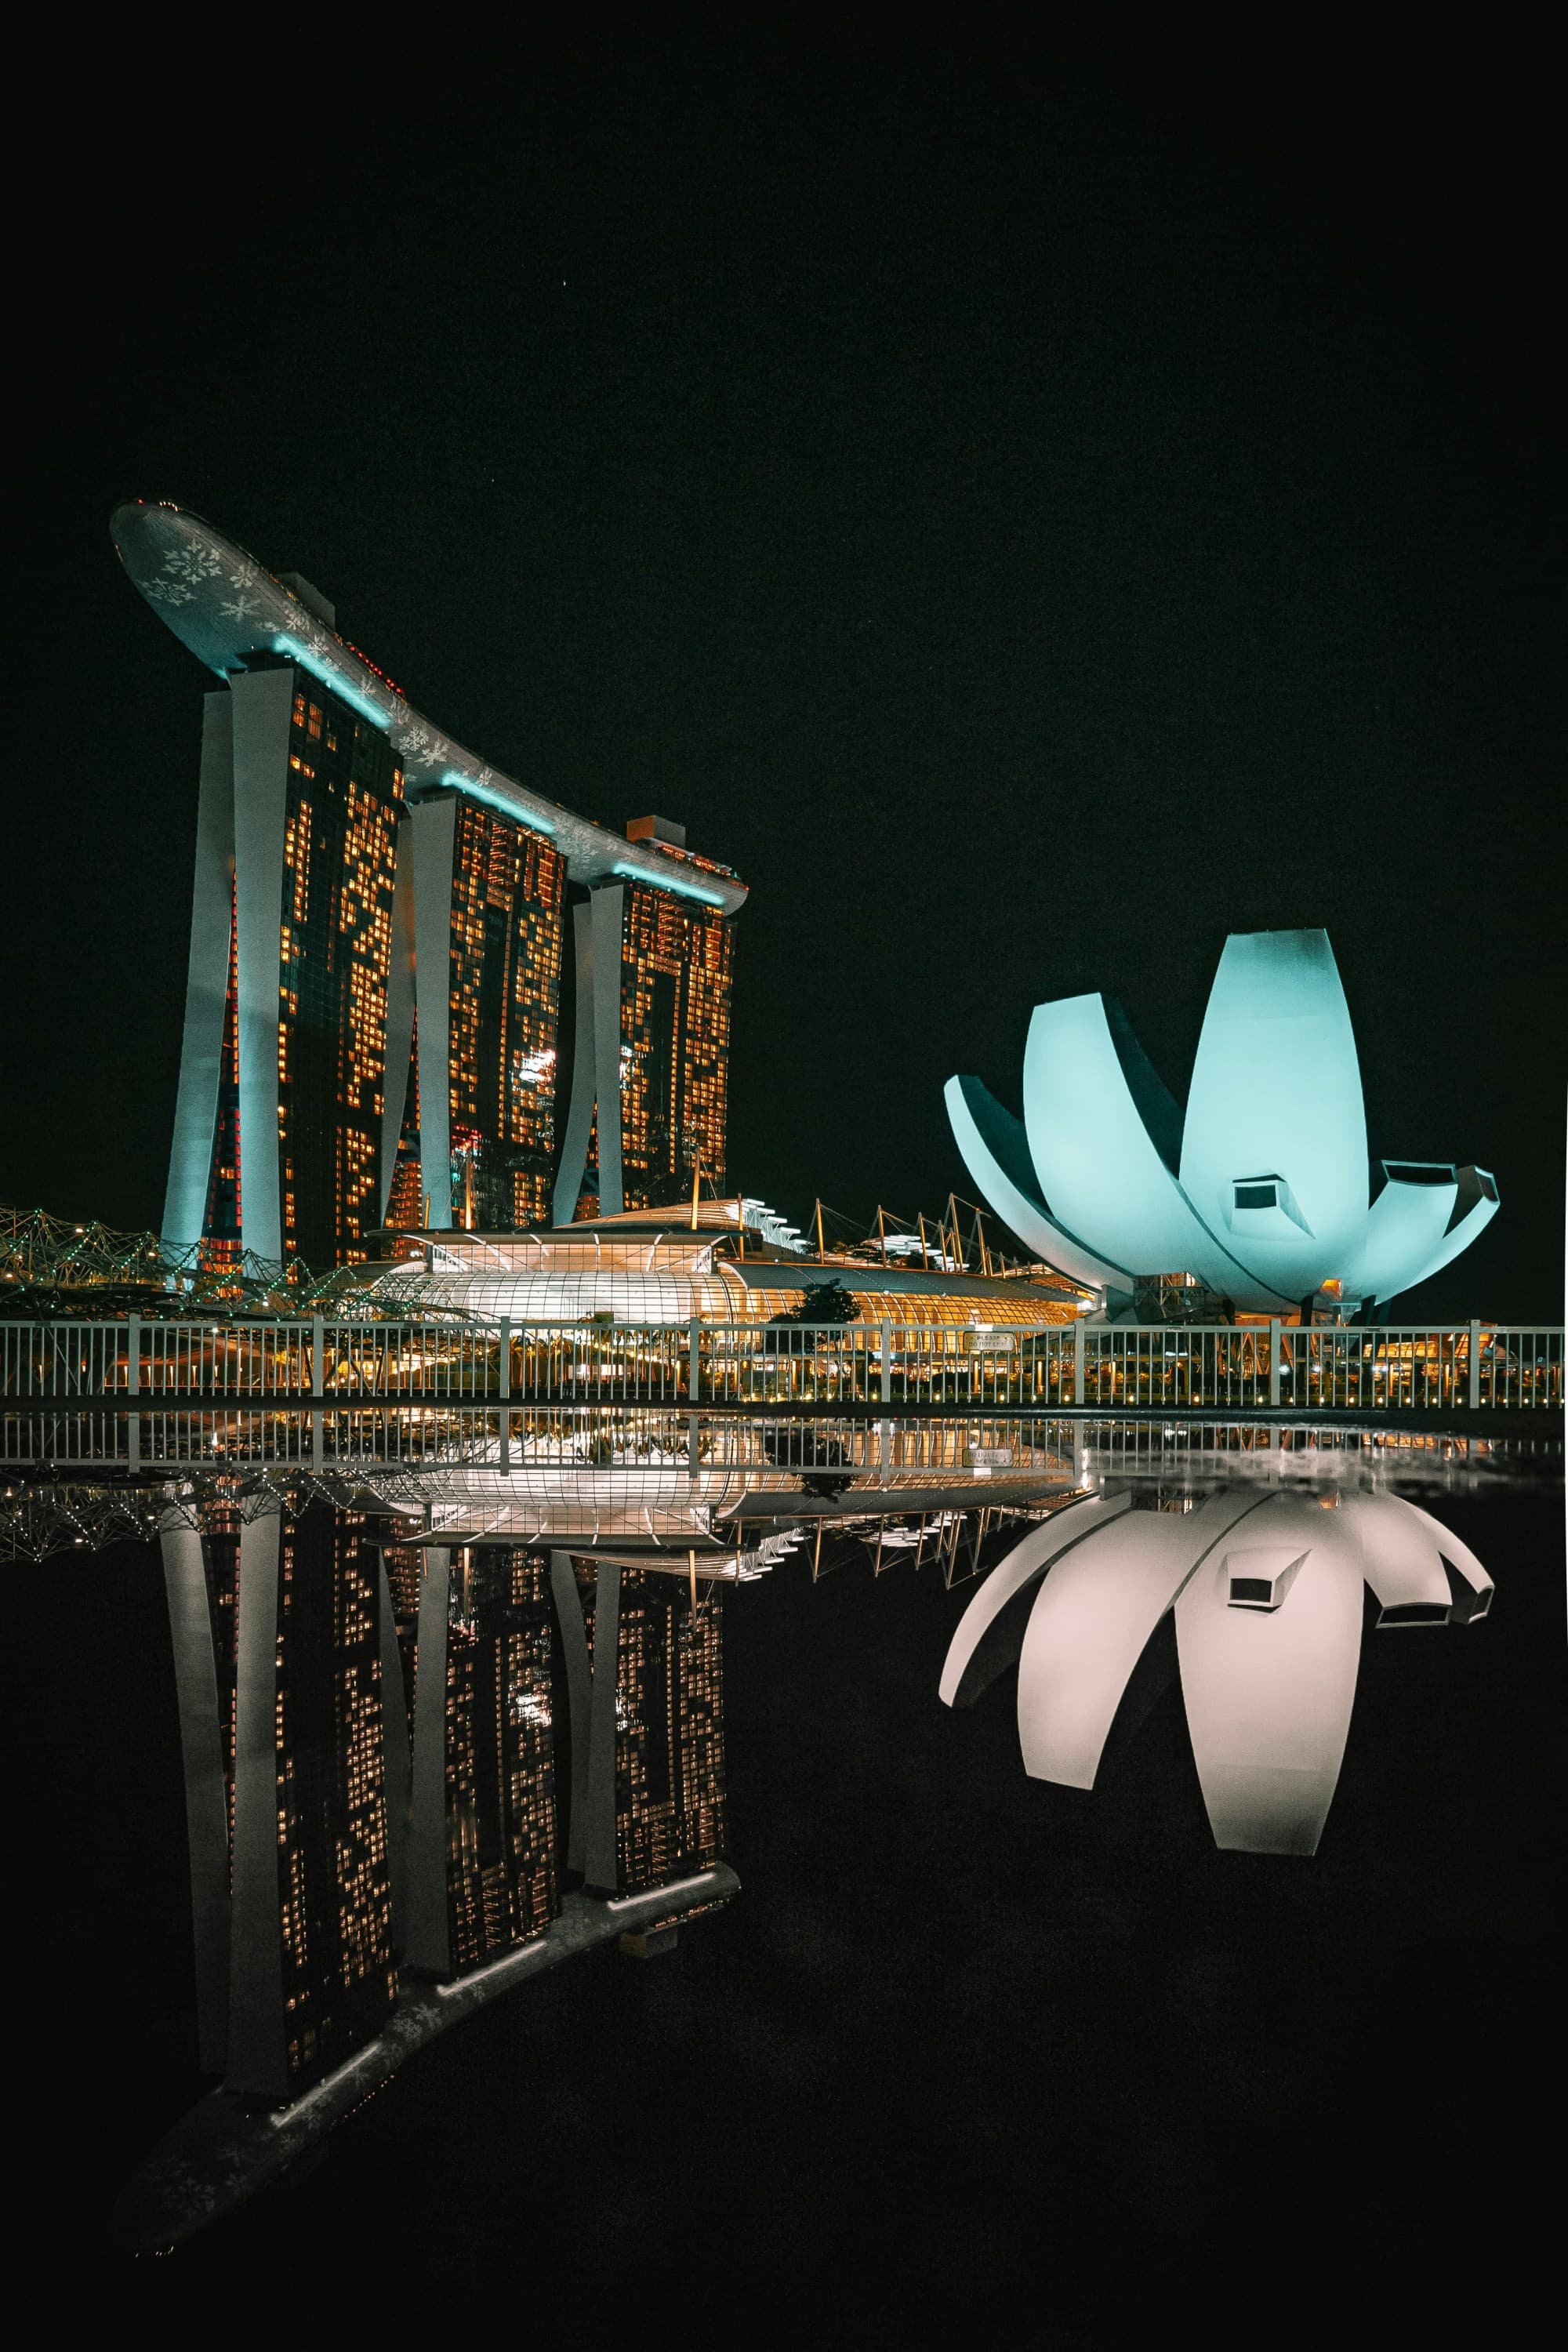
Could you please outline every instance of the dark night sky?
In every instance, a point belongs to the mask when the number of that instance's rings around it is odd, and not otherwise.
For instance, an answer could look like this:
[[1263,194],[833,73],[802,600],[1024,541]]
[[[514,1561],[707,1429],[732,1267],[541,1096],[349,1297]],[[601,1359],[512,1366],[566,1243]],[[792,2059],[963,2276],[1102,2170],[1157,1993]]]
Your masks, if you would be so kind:
[[38,766],[11,781],[2,1197],[136,1224],[157,1218],[176,1063],[203,675],[118,575],[105,525],[118,496],[171,497],[335,597],[341,621],[443,726],[543,791],[608,822],[659,809],[750,881],[738,980],[731,1176],[804,1219],[815,1192],[850,1210],[935,1203],[963,1179],[939,1104],[949,1071],[973,1067],[1014,1100],[1030,1006],[1094,986],[1121,992],[1162,1075],[1182,1087],[1226,929],[1326,923],[1357,1019],[1374,1152],[1480,1160],[1499,1171],[1503,1213],[1423,1307],[1556,1318],[1562,1149],[1555,581],[1558,520],[1544,67],[1510,22],[1405,12],[1297,19],[1287,49],[1236,47],[1233,24],[1122,17],[1006,47],[737,35],[731,19],[592,16],[569,46],[478,54],[467,75],[405,65],[396,95],[340,59],[238,80],[176,58],[58,91],[58,204],[37,213],[13,299],[32,306],[38,412],[14,446],[16,552],[36,636],[13,673],[16,734]]

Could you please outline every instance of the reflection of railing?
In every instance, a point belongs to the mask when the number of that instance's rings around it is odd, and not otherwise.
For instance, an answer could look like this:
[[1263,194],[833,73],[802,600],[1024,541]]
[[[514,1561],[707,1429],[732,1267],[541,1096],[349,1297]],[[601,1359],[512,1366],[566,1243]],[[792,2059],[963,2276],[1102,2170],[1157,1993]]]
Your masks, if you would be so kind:
[[[1073,1422],[1005,1413],[927,1419],[820,1412],[795,1417],[640,1404],[607,1408],[597,1402],[417,1405],[236,1403],[187,1407],[153,1400],[138,1410],[87,1408],[40,1401],[0,1406],[0,1462],[68,1475],[83,1465],[154,1473],[176,1467],[226,1477],[244,1471],[366,1471],[377,1490],[438,1501],[447,1491],[429,1473],[489,1477],[492,1500],[515,1492],[593,1508],[650,1507],[639,1531],[656,1534],[659,1514],[674,1509],[684,1528],[692,1507],[731,1502],[741,1491],[794,1490],[801,1478],[826,1478],[826,1495],[867,1477],[879,1487],[907,1488],[917,1509],[922,1491],[984,1479],[987,1496],[1046,1477],[1058,1485],[1070,1473],[1076,1443]],[[414,1484],[386,1486],[405,1469]]]
[[1563,1403],[1563,1331],[1542,1327],[1377,1328],[1054,1326],[1000,1329],[969,1326],[542,1323],[489,1325],[310,1318],[159,1322],[134,1314],[117,1319],[0,1324],[0,1397],[53,1401],[157,1400],[432,1405],[448,1402],[519,1402],[1066,1407],[1265,1411],[1456,1412]]

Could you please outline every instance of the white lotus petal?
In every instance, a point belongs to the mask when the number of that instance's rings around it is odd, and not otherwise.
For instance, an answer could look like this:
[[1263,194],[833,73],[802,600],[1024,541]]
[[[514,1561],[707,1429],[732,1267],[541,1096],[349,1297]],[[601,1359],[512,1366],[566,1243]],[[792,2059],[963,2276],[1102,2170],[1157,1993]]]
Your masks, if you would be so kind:
[[1312,1497],[1274,1496],[1248,1526],[1247,1535],[1306,1554],[1280,1607],[1271,1611],[1232,1607],[1223,1546],[1192,1577],[1175,1604],[1175,1622],[1182,1687],[1194,1759],[1215,1840],[1223,1849],[1305,1854],[1315,1852],[1337,1783],[1354,1697],[1362,1631],[1362,1558],[1343,1511],[1322,1512]]
[[1020,1660],[1018,1696],[1019,1730],[1026,1768],[1030,1776],[1083,1789],[1092,1788],[1107,1737],[1129,1677],[1157,1623],[1187,1578],[1227,1531],[1260,1508],[1258,1497],[1235,1490],[1214,1497],[1194,1513],[1130,1512],[1075,1546],[1047,1577],[1032,1610]]
[[1066,1551],[1108,1520],[1129,1511],[1130,1498],[1096,1496],[1068,1506],[1035,1528],[994,1569],[973,1597],[952,1635],[938,1688],[943,1704],[954,1706],[963,1677],[984,1638],[1009,1601]]

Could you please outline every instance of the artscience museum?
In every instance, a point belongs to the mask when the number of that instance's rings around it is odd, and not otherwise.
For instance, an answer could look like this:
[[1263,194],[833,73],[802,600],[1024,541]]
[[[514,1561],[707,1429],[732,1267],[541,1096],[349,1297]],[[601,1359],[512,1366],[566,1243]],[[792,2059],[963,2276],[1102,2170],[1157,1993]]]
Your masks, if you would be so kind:
[[1302,1309],[1325,1292],[1342,1310],[1370,1314],[1447,1265],[1482,1232],[1499,1205],[1492,1174],[1470,1164],[1381,1160],[1369,1181],[1368,1139],[1358,1057],[1346,1000],[1326,931],[1307,929],[1235,934],[1226,940],[1207,1005],[1184,1112],[1156,1076],[1116,1000],[1096,992],[1041,1004],[1034,1011],[1025,1056],[1023,1120],[1007,1112],[975,1076],[953,1076],[944,1091],[954,1136],[972,1178],[991,1207],[1034,1252],[1066,1275],[1105,1292],[1111,1312],[1127,1312],[1150,1278],[1181,1272],[1237,1309],[1272,1315]]

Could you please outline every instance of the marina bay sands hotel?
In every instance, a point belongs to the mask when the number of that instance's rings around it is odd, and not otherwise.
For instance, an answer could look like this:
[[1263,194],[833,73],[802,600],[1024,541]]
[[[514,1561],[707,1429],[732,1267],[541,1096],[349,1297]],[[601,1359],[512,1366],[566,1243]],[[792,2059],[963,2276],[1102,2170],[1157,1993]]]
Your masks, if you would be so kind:
[[[688,851],[680,826],[647,816],[618,835],[568,811],[476,757],[422,717],[384,671],[337,631],[332,605],[298,574],[275,575],[200,519],[174,506],[135,501],[115,510],[110,530],[130,579],[172,630],[223,684],[205,698],[188,987],[163,1236],[170,1244],[326,1265],[367,1258],[384,1226],[516,1231],[677,1201],[699,1181],[724,1191],[733,925],[746,890],[730,868]],[[569,1110],[560,1134],[562,965],[570,904],[575,1003]]]

